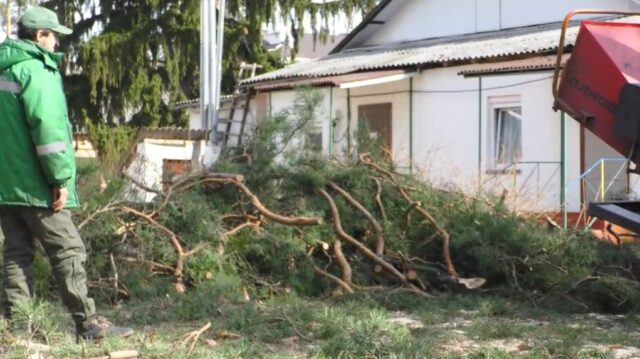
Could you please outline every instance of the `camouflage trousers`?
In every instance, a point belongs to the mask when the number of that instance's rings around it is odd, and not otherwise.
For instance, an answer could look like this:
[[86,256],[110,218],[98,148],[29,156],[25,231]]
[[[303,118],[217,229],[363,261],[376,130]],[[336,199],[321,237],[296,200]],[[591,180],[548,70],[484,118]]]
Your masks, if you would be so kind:
[[4,237],[4,247],[2,267],[2,292],[0,298],[5,317],[10,317],[12,308],[17,303],[24,300],[29,300],[32,296],[32,279],[36,240],[40,242],[50,262],[63,301],[75,322],[79,324],[95,314],[95,307],[94,302],[88,295],[86,273],[84,267],[86,259],[86,252],[84,244],[71,218],[70,212],[66,210],[58,212],[45,208],[14,206],[0,206],[0,223]]

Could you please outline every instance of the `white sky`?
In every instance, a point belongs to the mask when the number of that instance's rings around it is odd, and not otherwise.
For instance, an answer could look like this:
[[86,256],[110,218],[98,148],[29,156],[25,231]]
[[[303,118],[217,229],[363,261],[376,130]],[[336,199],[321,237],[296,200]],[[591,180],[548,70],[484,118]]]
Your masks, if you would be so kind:
[[[360,23],[362,19],[361,15],[358,13],[352,16],[351,23],[345,15],[340,15],[333,19],[329,19],[330,33],[332,35],[336,35],[348,33]],[[290,24],[286,24],[278,18],[276,22],[275,27],[271,24],[266,24],[265,29],[270,32],[279,32],[282,40],[290,31]],[[308,14],[305,18],[304,28],[305,26],[305,33],[311,33],[311,24],[310,17]],[[320,18],[319,21],[323,21]]]

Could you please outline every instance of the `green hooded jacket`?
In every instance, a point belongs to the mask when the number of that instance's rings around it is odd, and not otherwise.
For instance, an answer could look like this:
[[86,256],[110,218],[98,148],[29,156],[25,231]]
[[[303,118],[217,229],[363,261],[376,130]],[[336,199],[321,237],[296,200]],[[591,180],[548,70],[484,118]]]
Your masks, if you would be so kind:
[[58,69],[63,54],[49,52],[30,41],[8,39],[0,45],[0,205],[11,205],[41,207],[52,207],[54,186],[66,186],[70,194],[64,208],[78,207],[79,203],[75,188],[76,164],[71,130],[61,76]]

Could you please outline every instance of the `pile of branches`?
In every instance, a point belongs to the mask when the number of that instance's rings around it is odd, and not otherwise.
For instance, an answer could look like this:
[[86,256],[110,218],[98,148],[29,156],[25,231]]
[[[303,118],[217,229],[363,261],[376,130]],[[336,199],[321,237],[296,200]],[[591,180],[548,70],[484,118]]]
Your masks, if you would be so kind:
[[[225,254],[225,241],[244,230],[258,232],[267,228],[272,223],[303,228],[310,226],[328,226],[333,229],[334,237],[318,241],[309,247],[309,256],[314,258],[313,271],[336,285],[337,289],[349,293],[362,289],[372,290],[367,283],[354,283],[351,256],[345,254],[344,246],[355,257],[367,260],[372,275],[387,277],[385,282],[425,297],[430,297],[425,282],[436,281],[444,283],[458,284],[470,289],[480,288],[486,281],[482,278],[461,278],[454,266],[449,247],[450,235],[438,221],[423,207],[422,203],[409,195],[411,189],[403,185],[394,174],[374,162],[368,154],[360,155],[360,165],[366,166],[371,174],[371,181],[376,190],[372,195],[372,201],[376,203],[375,215],[348,191],[328,178],[325,185],[315,189],[315,194],[325,200],[327,216],[297,216],[293,214],[281,214],[268,208],[253,191],[244,184],[244,175],[208,172],[183,178],[162,191],[149,188],[130,177],[131,181],[144,190],[154,192],[158,197],[156,205],[148,209],[135,208],[123,201],[113,201],[95,210],[78,225],[80,231],[99,216],[109,212],[119,213],[118,221],[123,224],[114,232],[124,239],[135,234],[134,228],[140,224],[152,227],[161,234],[156,240],[166,241],[174,250],[174,257],[171,263],[160,263],[145,258],[119,257],[119,261],[136,262],[172,275],[174,286],[181,292],[185,290],[185,260],[203,251],[215,251],[217,255]],[[230,206],[239,211],[221,215],[222,230],[216,241],[203,241],[192,247],[187,247],[177,230],[172,229],[158,220],[159,215],[167,208],[176,194],[196,188],[204,189],[214,196],[213,192],[224,187],[234,188],[242,199]],[[433,227],[433,232],[427,240],[432,241],[437,239],[441,241],[442,266],[421,261],[386,247],[387,240],[383,230],[389,220],[386,212],[382,193],[383,183],[392,189],[405,203],[402,217],[406,227],[410,225],[412,212],[418,215],[417,222],[423,221]],[[335,199],[337,195],[369,224],[361,230],[374,238],[372,242],[346,231]],[[322,255],[313,255],[319,251]],[[113,262],[113,253],[109,255]]]
[[[330,291],[333,295],[361,291],[406,291],[427,298],[445,291],[473,290],[498,292],[510,296],[521,296],[537,304],[556,299],[586,310],[595,306],[614,311],[632,308],[639,291],[633,247],[621,254],[621,248],[601,244],[581,232],[564,233],[533,220],[521,217],[509,211],[498,198],[475,198],[461,193],[438,190],[409,176],[394,172],[389,163],[377,162],[368,154],[361,154],[357,161],[348,165],[337,161],[313,159],[272,169],[251,170],[251,162],[221,161],[220,170],[236,169],[238,173],[208,172],[184,177],[162,191],[136,185],[157,195],[156,201],[148,207],[114,200],[91,211],[79,225],[91,247],[93,257],[109,257],[108,265],[102,269],[105,285],[113,288],[114,297],[129,295],[125,276],[118,277],[118,267],[133,265],[168,277],[178,291],[182,292],[204,280],[216,280],[217,264],[225,258],[242,259],[231,264],[235,273],[251,286],[296,287],[307,292]],[[103,219],[111,224],[112,232],[103,243],[87,229]]]
[[616,247],[593,240],[588,232],[560,230],[535,219],[522,217],[509,210],[501,199],[479,193],[472,196],[455,191],[442,191],[409,174],[399,173],[378,145],[367,136],[357,140],[360,148],[368,146],[364,154],[347,153],[339,159],[317,156],[318,150],[305,145],[306,130],[313,125],[314,109],[320,99],[312,93],[302,93],[303,98],[290,112],[259,122],[244,147],[225,154],[206,172],[182,177],[163,190],[148,187],[132,178],[128,180],[141,190],[155,193],[157,199],[151,204],[133,204],[122,194],[122,181],[82,181],[80,188],[91,199],[80,214],[79,226],[88,245],[90,276],[98,279],[94,285],[107,288],[114,299],[134,295],[129,288],[140,291],[149,275],[134,276],[134,271],[140,269],[170,280],[179,293],[205,282],[232,277],[243,283],[243,295],[247,297],[264,289],[269,293],[293,289],[306,295],[339,294],[379,290],[404,291],[427,297],[450,291],[487,291],[510,297],[522,297],[537,305],[545,303],[586,310],[624,311],[640,307],[639,263],[636,245]]

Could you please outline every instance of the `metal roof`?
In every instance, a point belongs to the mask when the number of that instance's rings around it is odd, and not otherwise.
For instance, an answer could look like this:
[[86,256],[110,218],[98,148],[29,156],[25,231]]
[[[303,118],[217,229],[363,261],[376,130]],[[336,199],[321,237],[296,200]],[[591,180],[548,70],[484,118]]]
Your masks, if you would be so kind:
[[[345,74],[354,72],[396,68],[423,67],[451,64],[463,64],[483,61],[488,62],[506,58],[520,58],[538,54],[550,54],[557,51],[560,30],[560,25],[555,23],[496,31],[389,44],[346,50],[311,62],[297,63],[275,71],[256,76],[241,82],[245,86],[271,80],[300,77],[321,77]],[[572,46],[576,38],[578,27],[574,25],[567,30],[566,45]]]

